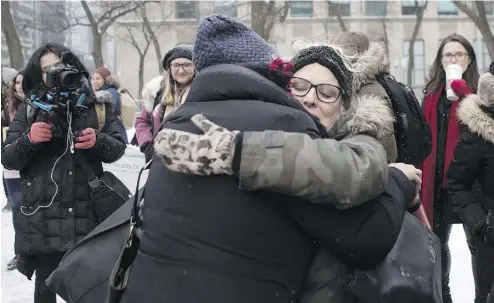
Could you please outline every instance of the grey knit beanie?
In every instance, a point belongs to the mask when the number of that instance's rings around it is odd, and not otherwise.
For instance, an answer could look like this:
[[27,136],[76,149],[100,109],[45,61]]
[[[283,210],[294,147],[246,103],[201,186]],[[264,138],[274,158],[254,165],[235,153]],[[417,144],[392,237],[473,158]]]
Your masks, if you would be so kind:
[[193,49],[191,45],[187,45],[183,44],[185,45],[179,45],[175,47],[168,51],[164,57],[162,64],[164,69],[167,70],[169,69],[171,63],[174,59],[181,58],[185,58],[191,60],[192,60],[192,51]]
[[338,52],[330,46],[323,45],[315,46],[308,47],[300,51],[296,56],[291,59],[294,66],[294,73],[306,66],[313,63],[318,63],[327,68],[333,73],[341,88],[342,92],[341,92],[345,107],[348,107],[350,101],[351,103],[353,88],[353,77],[352,72],[348,70]]
[[198,27],[196,39],[193,54],[196,71],[199,71],[209,66],[221,64],[264,63],[269,63],[273,58],[278,56],[278,52],[268,45],[261,37],[245,24],[238,20],[225,16],[216,14],[207,17],[201,21]]

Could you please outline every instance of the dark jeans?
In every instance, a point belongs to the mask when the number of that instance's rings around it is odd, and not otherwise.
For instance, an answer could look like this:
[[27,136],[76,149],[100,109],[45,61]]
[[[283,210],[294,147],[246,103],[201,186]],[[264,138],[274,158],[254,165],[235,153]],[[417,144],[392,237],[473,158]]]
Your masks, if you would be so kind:
[[45,282],[46,280],[57,267],[65,253],[63,252],[55,252],[51,253],[47,253],[36,255],[35,286],[34,299],[34,303],[56,303],[56,294],[50,289],[48,287]]
[[5,179],[4,177],[4,186],[6,186],[6,189],[11,203],[13,219],[14,229],[16,228],[16,223],[15,225],[17,213],[15,210],[19,210],[21,201],[21,180],[20,178],[12,179]]
[[3,180],[3,185],[5,196],[7,199],[8,201],[9,197],[7,188],[6,181],[4,180],[7,180],[3,177],[2,176]]

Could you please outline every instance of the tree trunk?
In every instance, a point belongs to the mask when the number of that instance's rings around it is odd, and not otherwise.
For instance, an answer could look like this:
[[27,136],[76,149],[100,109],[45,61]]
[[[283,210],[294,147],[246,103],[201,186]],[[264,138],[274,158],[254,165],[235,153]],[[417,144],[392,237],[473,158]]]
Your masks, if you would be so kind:
[[161,51],[159,42],[156,35],[151,26],[147,17],[146,11],[146,8],[142,8],[142,16],[144,25],[152,41],[154,46],[157,59],[157,62],[159,62],[158,66],[159,70],[159,74],[163,74],[164,70],[163,66],[162,66],[161,62],[163,59]]
[[102,34],[98,33],[96,28],[96,31],[93,30],[93,49],[92,53],[94,62],[95,63],[95,67],[98,68],[104,65],[103,52],[102,50],[103,48]]
[[265,11],[266,9],[265,3],[262,1],[251,1],[251,26],[252,30],[258,34],[260,36],[267,41],[269,38],[269,34],[265,34],[265,30],[266,14],[269,13]]
[[477,7],[479,14],[478,18],[475,18],[474,22],[482,35],[489,54],[491,60],[494,60],[494,36],[491,29],[490,25],[487,19],[485,8],[485,4],[481,1],[476,1],[475,3]]
[[[142,98],[141,94],[143,89],[144,83],[144,63],[146,54],[145,53],[142,55],[140,55],[139,62],[138,81],[138,92],[139,98]],[[162,65],[160,64],[159,64],[160,66]]]
[[11,67],[19,70],[24,67],[24,61],[21,43],[13,18],[10,11],[10,1],[2,1],[1,4],[1,19],[2,32],[5,38],[8,47],[10,62]]
[[390,69],[390,57],[389,42],[389,38],[387,30],[386,21],[385,17],[383,15],[382,19],[383,35],[383,39],[386,55],[386,56],[388,60],[386,67],[389,72]]
[[415,1],[416,11],[416,21],[412,35],[412,36],[409,42],[408,54],[407,77],[407,85],[413,88],[413,80],[414,58],[414,45],[418,35],[421,24],[423,19],[424,13],[428,3],[428,0],[421,6],[417,0]]

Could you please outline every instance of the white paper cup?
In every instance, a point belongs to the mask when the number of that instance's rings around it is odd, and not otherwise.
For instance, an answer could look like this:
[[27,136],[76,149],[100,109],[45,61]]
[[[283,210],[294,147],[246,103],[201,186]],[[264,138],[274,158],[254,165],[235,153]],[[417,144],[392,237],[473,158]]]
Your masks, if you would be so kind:
[[461,66],[456,64],[450,64],[445,68],[446,80],[446,85],[447,99],[451,101],[455,101],[459,99],[459,97],[455,95],[454,91],[451,88],[451,82],[454,80],[458,79],[462,79],[463,70]]

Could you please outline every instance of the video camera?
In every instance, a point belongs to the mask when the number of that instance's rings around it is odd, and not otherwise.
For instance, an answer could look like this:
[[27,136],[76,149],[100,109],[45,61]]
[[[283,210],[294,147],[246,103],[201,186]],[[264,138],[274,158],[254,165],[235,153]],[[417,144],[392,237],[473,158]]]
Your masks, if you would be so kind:
[[54,66],[49,68],[46,73],[46,79],[45,83],[48,88],[52,90],[63,90],[70,91],[78,89],[81,85],[82,74],[73,66],[63,64],[65,65]]

